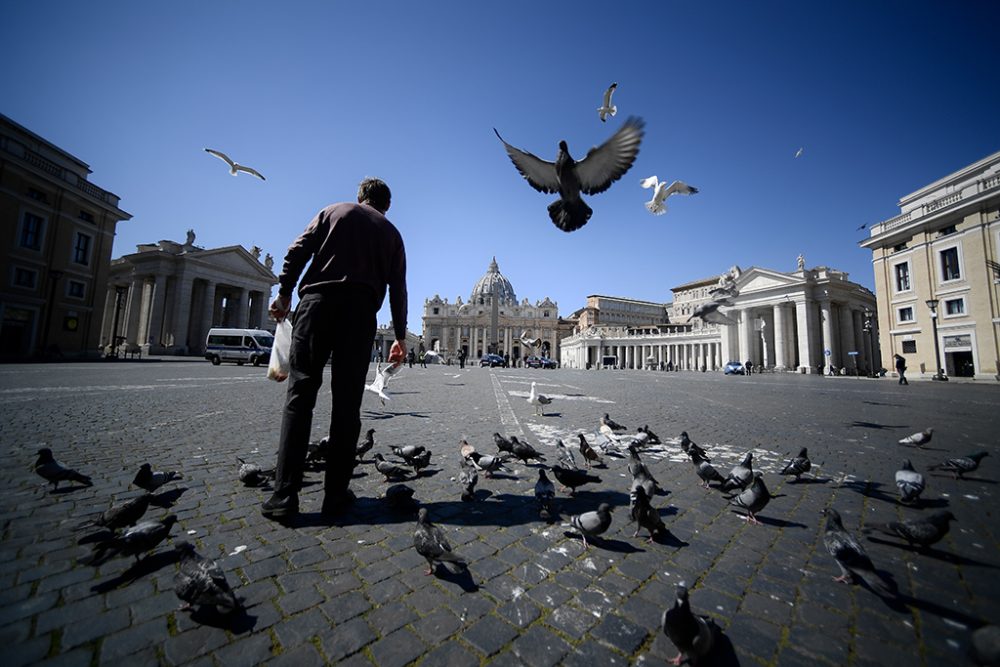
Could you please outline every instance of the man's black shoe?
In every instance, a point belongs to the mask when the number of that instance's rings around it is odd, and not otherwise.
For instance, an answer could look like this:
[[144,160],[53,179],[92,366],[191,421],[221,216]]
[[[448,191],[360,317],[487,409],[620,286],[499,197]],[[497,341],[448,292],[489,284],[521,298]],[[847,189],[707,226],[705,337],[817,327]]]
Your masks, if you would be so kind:
[[269,518],[282,518],[294,515],[298,513],[298,498],[295,496],[290,496],[286,498],[281,498],[275,495],[271,495],[273,496],[262,504],[261,512],[264,517]]
[[328,494],[324,499],[321,512],[325,516],[337,516],[350,507],[356,501],[356,495],[348,489],[342,492],[333,494]]

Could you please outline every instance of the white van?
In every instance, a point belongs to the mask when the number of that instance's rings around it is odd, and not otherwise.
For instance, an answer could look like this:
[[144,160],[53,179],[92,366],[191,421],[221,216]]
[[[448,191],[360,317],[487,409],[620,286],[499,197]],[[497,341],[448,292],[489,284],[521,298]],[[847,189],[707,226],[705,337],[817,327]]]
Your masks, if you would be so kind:
[[250,363],[255,366],[269,363],[270,356],[274,341],[273,334],[267,331],[256,329],[211,328],[207,336],[205,354],[206,359],[217,365],[224,361],[239,364]]

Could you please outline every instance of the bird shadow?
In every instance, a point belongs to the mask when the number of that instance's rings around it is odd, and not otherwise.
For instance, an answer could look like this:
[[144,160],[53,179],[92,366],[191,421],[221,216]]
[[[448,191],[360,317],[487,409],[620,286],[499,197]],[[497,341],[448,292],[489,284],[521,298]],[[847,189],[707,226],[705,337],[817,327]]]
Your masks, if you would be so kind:
[[562,417],[562,413],[560,412],[544,412],[539,416],[544,417]]
[[858,428],[866,428],[880,430],[896,429],[907,428],[907,425],[891,425],[876,423],[875,422],[861,421],[856,420],[848,425],[849,427]]
[[487,477],[484,474],[483,478],[487,480],[516,480],[520,479],[515,475],[513,475],[502,473],[493,473],[491,476]]
[[465,384],[463,383],[444,383],[444,386],[465,386]]
[[[928,613],[933,614],[943,619],[952,621],[970,627],[977,627],[983,624],[983,619],[965,613],[930,601],[902,594],[898,598],[900,603],[914,607]],[[909,609],[903,608],[909,614]]]
[[[645,549],[639,548],[632,544],[616,539],[593,536],[587,540],[587,544],[603,550],[624,554],[645,552]],[[583,540],[581,533],[569,531],[564,531],[563,535],[567,538]]]
[[680,539],[669,530],[666,530],[653,535],[653,542],[660,545],[681,548],[689,546],[689,543]]
[[[958,478],[958,480],[971,482],[975,482],[989,484],[997,484],[997,481],[991,479],[963,476]],[[937,478],[945,478],[955,480],[955,476],[953,474],[940,472],[930,472],[929,476]]]
[[868,534],[867,539],[876,544],[894,547],[903,550],[918,554],[922,556],[927,557],[957,565],[974,566],[983,567],[991,569],[1000,569],[1000,566],[990,563],[980,561],[929,547],[922,547],[902,542],[883,539]]
[[914,445],[903,443],[898,443],[900,446],[907,447],[913,450],[918,451],[938,451],[943,452],[948,450],[946,448],[936,447],[932,447],[924,445]]
[[167,509],[173,506],[188,489],[185,487],[180,487],[151,496],[149,503],[157,507]]
[[78,539],[77,544],[83,545],[84,544],[103,542],[108,540],[114,537],[114,531],[106,529],[100,529]]
[[786,483],[797,486],[801,485],[824,484],[832,481],[832,478],[804,477],[790,480]]
[[711,627],[714,635],[713,648],[708,654],[699,660],[698,664],[707,667],[740,667],[740,661],[733,644],[729,637],[724,634],[722,630],[714,620],[709,617],[704,617]]
[[861,402],[870,405],[892,407],[906,407],[901,404],[890,403],[886,402],[872,401],[866,400]]
[[236,635],[244,634],[253,630],[257,624],[257,617],[248,614],[246,608],[242,607],[228,614],[222,614],[215,606],[207,605],[196,609],[189,614],[189,618],[198,624],[228,631]]
[[[773,526],[785,528],[808,528],[807,524],[764,516],[756,515],[756,517],[759,522],[763,524]],[[733,510],[733,513],[747,520],[747,515],[742,514]]]
[[52,495],[61,495],[88,488],[93,485],[78,484],[70,486],[64,486],[60,488],[53,489],[49,492],[51,496]]
[[478,592],[479,588],[472,576],[468,568],[463,568],[461,572],[457,573],[451,572],[442,566],[438,566],[435,571],[436,579],[458,585],[465,592],[471,593]]
[[919,498],[915,503],[905,503],[897,499],[897,503],[901,506],[919,509],[942,508],[949,507],[950,503],[947,499],[943,498],[927,499]]
[[889,495],[879,489],[884,484],[869,480],[852,480],[852,481],[841,483],[839,488],[845,488],[856,492],[867,497],[891,503],[896,503],[898,498],[894,495]]
[[132,583],[142,577],[153,573],[167,566],[177,563],[179,559],[179,554],[174,548],[149,555],[135,563],[115,577],[92,587],[91,590],[96,593],[105,593]]

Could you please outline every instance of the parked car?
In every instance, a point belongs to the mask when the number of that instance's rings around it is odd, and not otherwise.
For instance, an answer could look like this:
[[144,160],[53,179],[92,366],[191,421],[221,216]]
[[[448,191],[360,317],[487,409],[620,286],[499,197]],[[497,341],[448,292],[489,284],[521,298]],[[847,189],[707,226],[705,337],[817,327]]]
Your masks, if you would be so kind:
[[227,328],[213,328],[208,332],[204,357],[214,365],[218,365],[223,362],[234,362],[240,365],[250,363],[255,366],[268,363],[274,342],[274,336],[266,330]]
[[504,367],[504,360],[502,356],[495,354],[485,354],[480,361],[480,366],[483,367],[487,366],[492,367]]
[[743,364],[737,361],[730,361],[725,365],[723,369],[725,375],[745,375],[745,369]]
[[548,358],[543,357],[529,356],[524,359],[524,365],[531,368],[555,369],[557,366],[556,362]]

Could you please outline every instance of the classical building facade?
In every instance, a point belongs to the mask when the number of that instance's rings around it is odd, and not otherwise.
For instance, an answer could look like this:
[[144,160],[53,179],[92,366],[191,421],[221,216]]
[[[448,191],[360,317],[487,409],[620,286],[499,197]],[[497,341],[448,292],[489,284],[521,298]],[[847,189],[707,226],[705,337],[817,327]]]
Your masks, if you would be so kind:
[[899,199],[900,214],[870,227],[870,237],[859,245],[872,251],[876,293],[879,300],[878,319],[883,336],[884,366],[892,369],[891,356],[898,353],[906,359],[909,374],[936,374],[939,368],[945,376],[966,376],[984,379],[1000,379],[1000,151]]
[[584,329],[597,325],[612,326],[639,326],[651,324],[663,324],[669,321],[668,313],[669,304],[602,295],[588,295],[585,307],[581,310],[579,315],[578,326]]
[[203,354],[207,331],[213,327],[262,328],[275,330],[268,317],[271,288],[277,283],[271,256],[267,254],[262,265],[259,258],[261,249],[255,247],[249,251],[238,245],[206,250],[194,245],[195,233],[189,229],[185,243],[163,240],[157,243],[139,245],[136,252],[112,261],[108,280],[107,305],[103,312],[101,345],[110,350],[123,344],[129,349],[139,349],[148,354]]
[[[831,365],[853,372],[856,367],[862,371],[870,370],[871,348],[878,340],[865,332],[874,326],[875,297],[869,290],[848,280],[848,274],[825,267],[806,269],[800,257],[800,269],[787,273],[754,267],[744,272],[735,267],[721,276],[695,281],[673,288],[674,301],[665,305],[669,322],[641,325],[580,327],[577,333],[562,342],[562,364],[567,367],[674,368],[685,370],[717,370],[729,361],[747,361],[772,370],[816,373]],[[720,308],[718,321],[707,323],[691,317],[697,307],[718,297],[712,292],[725,284],[729,292],[726,305]]]
[[532,304],[525,298],[519,303],[511,283],[500,271],[494,257],[487,271],[474,286],[467,302],[458,297],[451,303],[437,295],[425,301],[423,317],[423,341],[426,348],[438,352],[445,357],[456,357],[459,350],[464,349],[472,360],[490,352],[510,355],[511,359],[519,359],[533,354],[534,348],[529,348],[521,340],[522,332],[531,340],[540,339],[541,354],[557,359],[561,337],[572,330],[560,322],[557,304],[547,298]]
[[0,255],[6,259],[0,281],[0,358],[22,360],[34,354],[63,355],[69,357],[98,356],[100,346],[101,316],[105,308],[107,278],[117,223],[132,216],[119,208],[119,197],[89,182],[90,166],[8,118],[0,114]]

